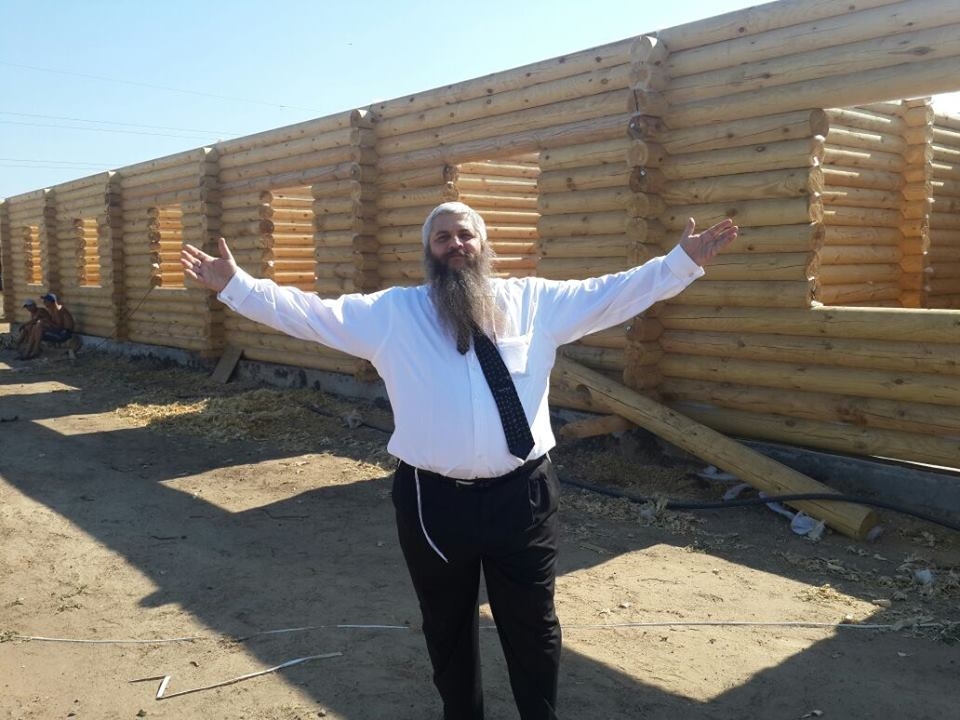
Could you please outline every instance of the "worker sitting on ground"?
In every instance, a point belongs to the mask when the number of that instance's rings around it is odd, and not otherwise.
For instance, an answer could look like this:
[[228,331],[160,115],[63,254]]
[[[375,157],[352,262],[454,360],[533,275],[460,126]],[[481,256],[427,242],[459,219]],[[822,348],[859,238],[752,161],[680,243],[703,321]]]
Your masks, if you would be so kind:
[[21,360],[28,360],[36,357],[40,354],[42,341],[57,343],[65,342],[73,336],[74,325],[74,318],[68,309],[60,302],[55,294],[49,292],[41,298],[49,315],[49,319],[40,321],[31,330],[27,344],[20,357]]
[[19,326],[16,344],[16,349],[21,356],[26,354],[25,350],[28,345],[31,333],[35,327],[44,321],[49,321],[51,318],[50,313],[44,308],[39,307],[33,299],[29,298],[23,302],[23,306],[30,314],[30,319]]

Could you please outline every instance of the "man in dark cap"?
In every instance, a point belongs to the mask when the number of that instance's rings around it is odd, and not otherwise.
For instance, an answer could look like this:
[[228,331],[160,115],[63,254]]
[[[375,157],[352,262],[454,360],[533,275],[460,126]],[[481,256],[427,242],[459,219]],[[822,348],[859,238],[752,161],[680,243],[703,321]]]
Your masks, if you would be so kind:
[[30,314],[30,319],[25,322],[19,327],[16,347],[21,357],[26,354],[25,350],[28,344],[31,333],[35,327],[43,321],[50,321],[50,313],[44,308],[39,307],[31,297],[24,301],[23,306]]

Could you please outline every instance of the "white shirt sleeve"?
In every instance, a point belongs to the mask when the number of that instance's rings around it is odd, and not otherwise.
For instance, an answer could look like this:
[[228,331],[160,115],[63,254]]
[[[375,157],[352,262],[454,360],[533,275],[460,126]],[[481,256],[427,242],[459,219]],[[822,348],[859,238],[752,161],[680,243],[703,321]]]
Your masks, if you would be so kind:
[[340,351],[368,359],[373,357],[384,340],[385,320],[377,310],[377,300],[382,293],[369,295],[357,294],[345,295],[335,299],[322,299],[318,296],[292,287],[281,286],[268,279],[256,279],[239,268],[225,288],[218,294],[218,298],[231,309],[245,317],[300,339],[318,342]]
[[703,268],[697,265],[681,247],[677,246],[667,255],[652,259],[644,264],[622,272],[594,278],[546,283],[539,298],[539,317],[547,331],[552,333],[558,345],[572,342],[586,335],[619,324],[644,311],[656,302],[677,295],[696,279],[705,274]]

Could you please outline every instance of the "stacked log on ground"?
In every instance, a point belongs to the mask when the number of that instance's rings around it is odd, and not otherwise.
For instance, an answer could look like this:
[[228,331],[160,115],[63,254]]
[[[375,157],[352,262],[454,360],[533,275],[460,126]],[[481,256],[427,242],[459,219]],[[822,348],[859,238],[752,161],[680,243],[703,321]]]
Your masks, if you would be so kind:
[[930,223],[930,241],[927,255],[928,287],[926,299],[928,307],[960,309],[960,116],[939,113],[935,116],[932,143],[932,195],[933,201]]
[[216,238],[220,231],[217,151],[211,148],[200,148],[118,170],[122,207],[121,221],[122,234],[124,287],[122,332],[125,338],[135,342],[163,345],[197,351],[206,357],[219,354],[223,341],[219,313],[213,311],[213,299],[206,291],[186,284],[178,259],[181,245],[186,242],[216,254]]
[[467,203],[484,217],[487,229],[488,240],[498,256],[493,264],[495,275],[519,277],[537,274],[538,248],[537,222],[540,216],[537,208],[538,198],[539,156],[535,153],[515,157],[466,163],[460,164],[456,186],[460,201]]
[[658,366],[662,374],[661,394],[673,406],[724,432],[862,455],[882,455],[955,467],[960,450],[960,345],[957,341],[960,317],[951,311],[880,308],[817,307],[808,309],[712,308],[673,305],[661,309],[657,317],[662,329],[659,342],[665,352]]
[[119,198],[116,191],[114,173],[104,173],[59,185],[54,188],[57,223],[57,254],[60,264],[60,279],[59,290],[68,304],[80,332],[101,337],[117,337],[118,304],[121,294],[117,281],[118,264],[123,258],[116,253],[115,241],[120,235],[115,233],[119,212]]
[[39,303],[39,297],[49,288],[46,264],[41,251],[43,234],[46,230],[44,212],[50,196],[50,190],[38,190],[8,198],[3,201],[1,226],[3,245],[3,280],[6,317],[24,322],[31,316],[22,306],[24,301],[31,298]]
[[[916,189],[924,186],[923,153],[907,140],[906,109],[899,103],[877,106],[828,110],[829,126],[824,157],[824,186],[823,193],[825,234],[817,280],[816,299],[827,305],[916,306],[922,277],[922,250],[926,230],[923,197],[916,199]],[[907,184],[907,177],[918,179]]]

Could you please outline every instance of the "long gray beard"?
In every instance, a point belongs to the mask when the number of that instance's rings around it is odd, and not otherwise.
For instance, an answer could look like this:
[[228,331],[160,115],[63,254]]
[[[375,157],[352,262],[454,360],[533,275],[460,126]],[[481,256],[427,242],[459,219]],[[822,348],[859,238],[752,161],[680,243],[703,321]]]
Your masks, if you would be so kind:
[[479,255],[467,256],[467,263],[459,270],[451,269],[445,261],[434,258],[428,247],[425,254],[425,264],[427,279],[430,284],[430,292],[438,312],[441,324],[455,340],[458,351],[464,355],[469,349],[475,327],[489,334],[493,329],[491,322],[495,307],[489,284],[491,273],[491,262],[495,254],[488,243],[483,243]]

